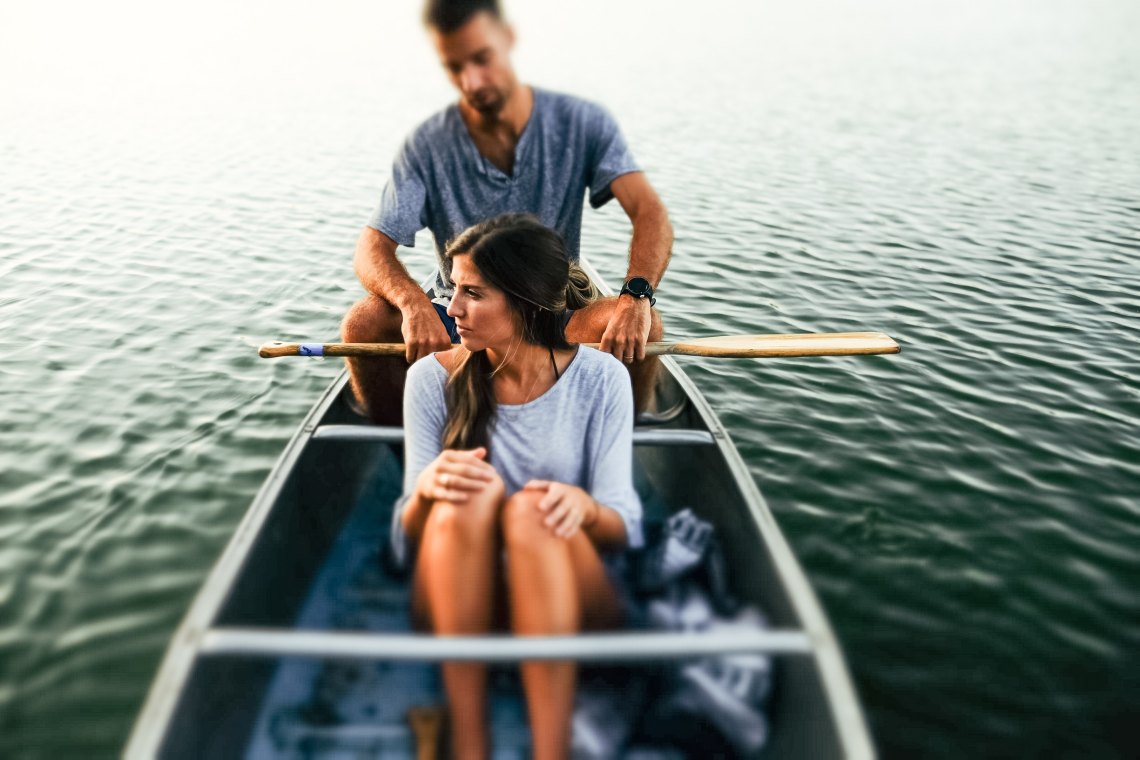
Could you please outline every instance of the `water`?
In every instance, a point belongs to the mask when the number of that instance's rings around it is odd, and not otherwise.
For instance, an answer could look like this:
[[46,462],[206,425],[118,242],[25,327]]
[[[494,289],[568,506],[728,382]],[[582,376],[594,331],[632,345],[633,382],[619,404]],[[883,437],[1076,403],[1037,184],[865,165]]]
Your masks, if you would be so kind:
[[[820,595],[846,653],[877,744],[885,756],[1135,756],[1140,698],[1140,463],[1140,273],[1134,260],[1140,247],[1140,11],[1131,2],[840,2],[741,4],[655,4],[655,14],[596,1],[546,8],[516,0],[517,68],[527,80],[597,98],[613,110],[672,214],[678,243],[658,304],[673,335],[883,329],[904,345],[902,356],[761,362],[686,360],[686,366],[721,414]],[[349,256],[404,132],[451,96],[409,10],[364,3],[159,6],[123,0],[107,3],[10,4],[0,14],[0,439],[0,719],[5,757],[99,757],[118,753],[172,631],[291,432],[339,366],[329,361],[258,361],[252,348],[268,338],[332,339],[341,313],[359,294]],[[614,204],[586,218],[583,249],[616,283],[628,241],[626,220]],[[428,265],[427,238],[406,258],[417,273]]]

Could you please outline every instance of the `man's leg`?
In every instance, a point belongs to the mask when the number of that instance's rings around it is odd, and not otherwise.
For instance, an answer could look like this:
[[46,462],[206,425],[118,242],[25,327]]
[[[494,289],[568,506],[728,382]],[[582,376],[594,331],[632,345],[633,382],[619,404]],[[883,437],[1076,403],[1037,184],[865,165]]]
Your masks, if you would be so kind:
[[[584,308],[574,312],[566,328],[566,336],[569,341],[579,343],[595,343],[600,342],[616,305],[617,297],[606,297],[593,302]],[[642,361],[636,362],[629,366],[634,397],[635,409],[639,413],[647,410],[651,404],[660,361],[657,357],[648,357]],[[661,317],[655,309],[651,309],[651,323],[648,340],[652,342],[662,340],[664,333]]]
[[[374,423],[384,425],[402,425],[402,393],[408,366],[405,360],[399,357],[346,358],[352,389],[357,400]],[[342,321],[341,334],[343,342],[402,342],[402,317],[399,310],[380,297],[370,294],[352,306]]]

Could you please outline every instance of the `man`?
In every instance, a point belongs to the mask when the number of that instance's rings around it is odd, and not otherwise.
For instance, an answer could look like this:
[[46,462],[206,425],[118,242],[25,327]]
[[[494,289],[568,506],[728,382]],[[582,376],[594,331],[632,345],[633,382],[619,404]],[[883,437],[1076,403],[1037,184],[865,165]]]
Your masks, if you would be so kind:
[[[601,348],[631,366],[635,395],[643,408],[651,392],[656,360],[643,361],[646,341],[662,337],[660,318],[652,308],[653,294],[667,266],[674,235],[664,206],[633,160],[612,117],[593,103],[523,85],[517,79],[509,59],[515,34],[502,17],[497,0],[428,0],[424,17],[433,45],[461,100],[421,124],[401,147],[377,211],[358,239],[354,261],[356,274],[369,294],[350,309],[342,324],[342,339],[351,342],[406,342],[406,363],[450,346],[452,329],[445,311],[452,287],[441,256],[448,240],[473,223],[507,211],[530,211],[562,235],[572,258],[578,258],[583,197],[588,188],[594,208],[616,198],[633,224],[627,277],[620,296],[601,300],[570,316],[566,337],[575,342],[601,342]],[[349,359],[353,392],[375,422],[394,425],[400,418],[398,402],[407,364],[395,359]],[[441,263],[430,296],[407,272],[396,256],[397,245],[413,246],[416,230],[430,227]]]

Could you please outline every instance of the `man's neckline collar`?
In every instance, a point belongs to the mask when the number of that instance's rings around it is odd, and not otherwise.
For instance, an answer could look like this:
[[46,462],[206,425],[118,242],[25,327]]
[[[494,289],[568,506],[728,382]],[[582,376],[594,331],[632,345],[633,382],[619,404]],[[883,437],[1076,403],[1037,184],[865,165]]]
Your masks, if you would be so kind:
[[539,88],[527,85],[519,85],[528,88],[531,96],[530,111],[515,144],[512,174],[508,175],[496,166],[480,152],[459,103],[454,103],[452,107],[464,140],[467,152],[479,172],[501,182],[512,182],[518,179],[523,172],[523,157],[531,141],[531,135],[537,130],[534,126],[537,119],[538,101],[542,92]]

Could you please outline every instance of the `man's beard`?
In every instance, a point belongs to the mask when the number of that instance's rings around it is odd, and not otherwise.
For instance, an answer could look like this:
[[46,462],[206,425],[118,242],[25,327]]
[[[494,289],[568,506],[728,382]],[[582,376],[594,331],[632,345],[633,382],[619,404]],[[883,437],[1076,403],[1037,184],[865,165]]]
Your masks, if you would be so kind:
[[508,95],[494,88],[486,88],[473,93],[468,99],[468,104],[485,117],[493,117],[498,115],[505,106]]

